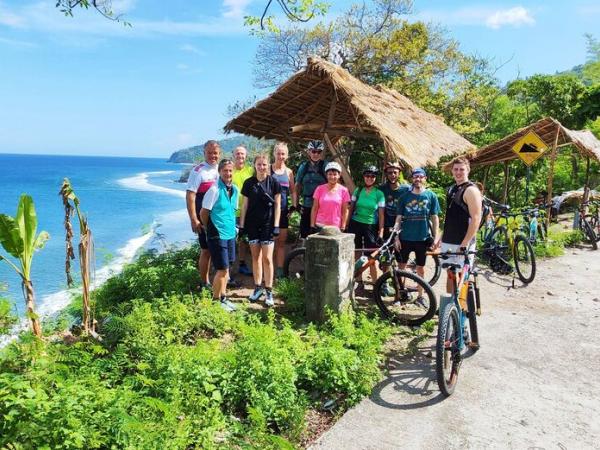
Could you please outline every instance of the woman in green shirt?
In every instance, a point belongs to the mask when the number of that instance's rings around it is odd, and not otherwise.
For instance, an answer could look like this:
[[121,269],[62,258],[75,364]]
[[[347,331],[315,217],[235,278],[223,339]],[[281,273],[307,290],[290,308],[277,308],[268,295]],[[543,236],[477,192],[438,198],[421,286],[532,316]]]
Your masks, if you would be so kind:
[[[384,229],[384,221],[385,199],[384,194],[375,186],[378,169],[374,166],[367,166],[363,171],[364,187],[357,188],[352,195],[352,207],[349,231],[355,235],[355,249],[372,249],[377,247],[377,242],[383,237]],[[370,273],[372,282],[376,281],[377,275],[375,264],[371,269]],[[357,258],[361,255],[357,252]]]

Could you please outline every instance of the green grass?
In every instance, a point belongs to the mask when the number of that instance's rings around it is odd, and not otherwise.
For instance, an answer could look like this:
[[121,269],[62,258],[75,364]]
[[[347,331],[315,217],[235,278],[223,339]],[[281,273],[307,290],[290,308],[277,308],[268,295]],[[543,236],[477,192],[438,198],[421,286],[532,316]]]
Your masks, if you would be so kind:
[[[380,368],[384,344],[392,332],[388,324],[361,314],[334,315],[324,325],[307,324],[302,319],[303,302],[302,287],[298,282],[282,281],[276,287],[277,293],[285,299],[287,306],[281,313],[256,314],[246,311],[227,313],[196,289],[195,259],[197,250],[193,248],[164,254],[146,254],[94,293],[102,343],[82,338],[73,343],[36,341],[27,334],[4,350],[0,361],[0,448],[100,448],[163,449],[216,448],[295,448],[306,427],[305,419],[308,408],[319,408],[326,400],[334,400],[338,414],[361,400],[381,378]],[[57,323],[47,330],[57,330]]]

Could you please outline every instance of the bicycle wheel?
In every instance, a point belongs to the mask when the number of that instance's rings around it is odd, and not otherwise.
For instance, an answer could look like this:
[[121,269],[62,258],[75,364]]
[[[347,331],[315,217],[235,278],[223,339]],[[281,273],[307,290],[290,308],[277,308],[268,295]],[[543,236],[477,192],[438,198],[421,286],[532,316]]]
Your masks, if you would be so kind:
[[438,331],[436,343],[436,372],[438,385],[442,393],[446,396],[450,396],[453,392],[456,386],[458,379],[458,375],[461,363],[461,355],[459,345],[460,322],[458,309],[455,304],[450,304],[443,310],[438,327]]
[[300,279],[304,279],[305,265],[305,254],[306,250],[303,246],[298,248],[294,249],[286,256],[284,260],[283,271],[286,278]]
[[[432,287],[438,281],[441,274],[441,266],[438,255],[431,255],[426,257],[427,259],[424,268],[425,271],[423,279]],[[416,273],[416,264],[415,260],[411,258],[407,261],[406,269]]]
[[514,241],[513,255],[515,264],[515,269],[520,280],[526,284],[531,283],[535,277],[536,269],[536,264],[534,252],[530,242],[523,235],[517,235]]
[[469,320],[470,336],[470,348],[474,351],[479,350],[479,340],[477,324],[477,320],[476,291],[475,287],[472,283],[469,288],[467,299],[467,316]]
[[[437,301],[432,289],[422,278],[411,272],[397,269],[393,272],[389,271],[381,275],[377,280],[373,288],[375,300],[383,316],[395,323],[404,325],[417,326],[432,318],[437,308]],[[418,294],[420,286],[423,294]]]
[[510,274],[513,270],[512,264],[510,262],[509,245],[508,234],[505,227],[498,227],[493,231],[489,237],[484,243],[481,253],[483,258],[494,272],[501,274]]
[[594,230],[590,224],[586,219],[581,219],[580,222],[580,226],[583,232],[586,237],[586,240],[591,243],[593,249],[596,250],[598,249],[597,237]]

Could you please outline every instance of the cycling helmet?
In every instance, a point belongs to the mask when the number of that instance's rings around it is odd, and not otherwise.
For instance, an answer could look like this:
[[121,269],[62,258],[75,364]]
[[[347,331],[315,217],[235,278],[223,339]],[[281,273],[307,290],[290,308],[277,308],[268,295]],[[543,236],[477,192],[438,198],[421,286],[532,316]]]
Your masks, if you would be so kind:
[[336,162],[329,162],[325,167],[324,172],[326,173],[331,170],[335,170],[339,172],[340,174],[342,171],[342,169],[340,164]]
[[372,165],[368,165],[370,166],[367,166],[363,169],[362,174],[363,176],[367,174],[379,175],[378,174],[378,168]]
[[323,151],[324,149],[324,147],[323,142],[315,140],[308,142],[307,149],[308,151],[315,150]]
[[402,170],[402,166],[399,162],[395,161],[388,161],[390,162],[386,162],[384,171],[386,171],[389,169],[393,169]]

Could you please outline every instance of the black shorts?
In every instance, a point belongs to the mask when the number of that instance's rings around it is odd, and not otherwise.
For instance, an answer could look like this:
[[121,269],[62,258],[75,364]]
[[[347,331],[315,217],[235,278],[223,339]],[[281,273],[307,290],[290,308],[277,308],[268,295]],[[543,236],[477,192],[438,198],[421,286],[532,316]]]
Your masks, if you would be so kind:
[[207,242],[208,248],[211,255],[211,260],[215,270],[224,270],[229,268],[235,260],[235,239],[224,240],[218,239],[208,239]]
[[349,226],[349,232],[354,234],[355,249],[373,249],[377,248],[377,234],[378,228],[377,224],[365,224],[351,219]]
[[263,224],[259,226],[251,226],[246,229],[247,233],[248,242],[251,244],[256,244],[258,243],[263,244],[272,243],[274,240],[272,230],[273,232],[273,228],[270,224],[268,225]]
[[202,228],[198,233],[198,238],[200,246],[200,248],[205,250],[208,249],[207,239],[205,231]]
[[305,239],[310,233],[310,228],[311,208],[309,207],[301,206],[301,210],[300,212],[301,216],[300,223],[300,236]]
[[427,241],[411,241],[401,240],[400,259],[402,263],[407,263],[409,259],[410,253],[414,251],[415,255],[415,261],[417,266],[425,266],[426,260],[426,254],[428,247]]
[[288,229],[289,227],[289,221],[288,217],[289,211],[287,207],[281,209],[281,213],[280,217],[279,226],[280,229]]

